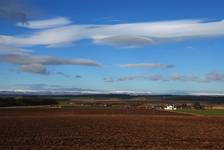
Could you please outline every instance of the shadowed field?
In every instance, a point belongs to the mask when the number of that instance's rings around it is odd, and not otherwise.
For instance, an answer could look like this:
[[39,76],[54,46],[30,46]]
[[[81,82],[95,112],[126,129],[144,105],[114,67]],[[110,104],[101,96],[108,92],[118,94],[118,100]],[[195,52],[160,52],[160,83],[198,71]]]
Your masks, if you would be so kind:
[[174,113],[170,112],[150,110],[107,109],[90,109],[86,110],[37,108],[35,109],[0,109],[0,149],[4,150],[13,149],[64,149],[81,149],[85,150],[92,149],[172,149],[224,149],[224,117],[201,117]]

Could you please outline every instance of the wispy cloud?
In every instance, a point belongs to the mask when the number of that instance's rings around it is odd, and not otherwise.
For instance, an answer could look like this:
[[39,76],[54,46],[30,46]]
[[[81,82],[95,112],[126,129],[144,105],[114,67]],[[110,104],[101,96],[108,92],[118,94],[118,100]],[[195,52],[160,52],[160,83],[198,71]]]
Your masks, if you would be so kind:
[[16,24],[19,25],[17,26],[33,29],[40,29],[53,28],[67,25],[71,23],[71,22],[68,18],[62,17],[56,17],[58,18],[47,19],[45,20],[29,21],[25,24],[20,22]]
[[205,82],[210,82],[214,81],[219,82],[223,82],[224,80],[224,73],[216,72],[211,72],[207,74],[206,73],[205,80],[204,78]]
[[129,81],[134,80],[144,80],[159,81],[167,81],[167,79],[161,75],[157,74],[152,74],[154,75],[141,75],[125,76],[117,78],[111,78],[113,77],[105,78],[104,77],[104,81],[107,82],[112,82],[110,83],[115,82]]
[[68,78],[72,77],[71,76],[60,71],[55,72],[56,75],[58,75]]
[[204,38],[213,37],[224,36],[224,21],[215,21],[193,20],[175,20],[173,21],[150,22],[136,23],[117,24],[109,25],[90,25],[86,24],[82,25],[70,25],[61,27],[57,27],[52,29],[43,30],[29,34],[25,36],[16,36],[0,35],[0,44],[10,45],[17,46],[34,46],[41,45],[45,46],[60,45],[65,45],[73,43],[84,39],[88,39],[92,40],[96,44],[102,44],[113,45],[121,47],[135,47],[166,42],[172,41],[176,41],[185,40],[191,38]]
[[68,78],[82,78],[82,76],[80,75],[70,75],[60,71],[56,71],[55,73],[54,71],[54,74],[62,76]]
[[126,48],[133,48],[147,45],[152,44],[153,44],[153,40],[147,37],[135,35],[114,35],[116,36],[111,36],[102,38],[98,38],[98,37],[94,39],[94,43],[97,44],[106,44],[108,45],[121,47]]
[[56,57],[46,56],[37,56],[29,54],[3,54],[1,55],[0,56],[0,62],[4,62],[8,63],[21,65],[20,70],[25,72],[29,72],[43,74],[49,74],[46,68],[45,69],[46,65],[73,65],[88,66],[97,67],[101,66],[100,64],[94,61],[85,59],[65,59]]
[[102,80],[104,80],[104,82],[110,82],[110,83],[114,82],[114,79],[111,77],[106,77]]
[[91,66],[100,66],[100,64],[94,61],[85,59],[65,59],[56,57],[46,56],[39,56],[28,54],[2,54],[4,55],[0,55],[0,61],[15,64],[25,65],[34,64],[52,65],[74,65]]
[[172,74],[170,78],[171,80],[176,81],[196,81],[197,82],[201,80],[198,76],[192,75],[185,75],[174,73],[176,74]]
[[137,64],[124,64],[120,65],[121,67],[128,68],[173,68],[174,66],[175,65],[165,64],[151,63],[141,63]]
[[175,74],[171,75],[171,80],[176,81],[185,81],[196,82],[203,83],[218,82],[223,82],[224,80],[224,74],[220,72],[209,72],[205,74],[206,75],[199,77],[201,76],[191,75],[187,75]]
[[141,80],[158,81],[169,81],[186,82],[190,82],[203,83],[220,82],[224,82],[224,73],[216,72],[208,72],[210,73],[206,73],[204,76],[190,75],[184,75],[176,73],[171,75],[167,75],[165,76],[160,74],[142,75],[138,75],[126,76],[115,78],[110,77],[108,78],[104,78],[104,81],[107,82],[115,82],[124,81]]
[[101,17],[93,20],[96,22],[104,23],[108,23],[111,22],[109,23],[119,22],[123,22],[125,21],[116,17],[110,16],[103,16],[105,17]]
[[52,85],[42,83],[38,84],[17,84],[13,86],[17,88],[17,89],[26,90],[35,90],[33,91],[38,90],[54,90],[63,89],[64,87],[60,85]]
[[40,64],[31,64],[29,65],[22,65],[20,68],[21,71],[26,72],[34,73],[48,75],[49,73],[45,67],[44,65]]
[[0,44],[0,54],[10,54],[8,53],[15,54],[22,53],[31,52],[31,50],[28,50],[23,48],[19,48],[11,46],[3,45]]
[[117,78],[115,81],[128,81],[132,80],[141,79],[142,77],[143,76],[139,76],[135,75],[137,76],[125,76]]
[[118,78],[117,81],[123,81],[134,80],[138,79],[136,80],[144,80],[159,81],[167,81],[162,75],[156,74],[152,74],[154,75],[145,75],[131,76],[127,76]]

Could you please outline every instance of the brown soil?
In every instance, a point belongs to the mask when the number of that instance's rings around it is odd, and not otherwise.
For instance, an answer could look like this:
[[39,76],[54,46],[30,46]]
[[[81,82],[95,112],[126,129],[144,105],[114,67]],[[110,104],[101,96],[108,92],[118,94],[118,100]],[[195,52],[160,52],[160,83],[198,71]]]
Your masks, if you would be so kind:
[[0,109],[0,150],[19,149],[23,150],[30,149],[62,149],[60,150],[81,149],[85,150],[92,149],[145,149],[200,149],[224,149],[224,117],[201,117],[185,115],[162,111],[142,110],[127,110],[123,109],[117,110],[110,109],[86,110],[60,109],[39,109]]

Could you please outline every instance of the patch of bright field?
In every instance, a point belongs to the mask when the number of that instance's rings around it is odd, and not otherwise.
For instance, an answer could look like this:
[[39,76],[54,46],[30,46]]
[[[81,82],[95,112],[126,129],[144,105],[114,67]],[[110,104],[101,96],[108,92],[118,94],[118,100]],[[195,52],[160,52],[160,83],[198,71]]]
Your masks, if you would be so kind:
[[186,113],[196,115],[211,116],[224,116],[224,109],[218,109],[204,110],[197,110],[189,109],[191,110],[184,109],[186,110],[182,109],[184,110],[177,110],[174,112]]

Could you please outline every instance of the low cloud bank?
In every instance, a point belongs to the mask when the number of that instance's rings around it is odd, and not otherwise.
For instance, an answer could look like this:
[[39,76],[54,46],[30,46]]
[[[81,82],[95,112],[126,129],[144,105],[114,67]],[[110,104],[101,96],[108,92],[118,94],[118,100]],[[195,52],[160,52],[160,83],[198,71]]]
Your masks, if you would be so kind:
[[51,65],[76,65],[83,66],[96,67],[100,67],[101,65],[95,61],[86,59],[67,59],[49,56],[40,56],[29,54],[1,54],[0,57],[0,62],[4,62],[7,63],[20,65],[20,71],[27,72],[36,73],[46,75],[50,74],[49,73],[46,68],[46,66]]

